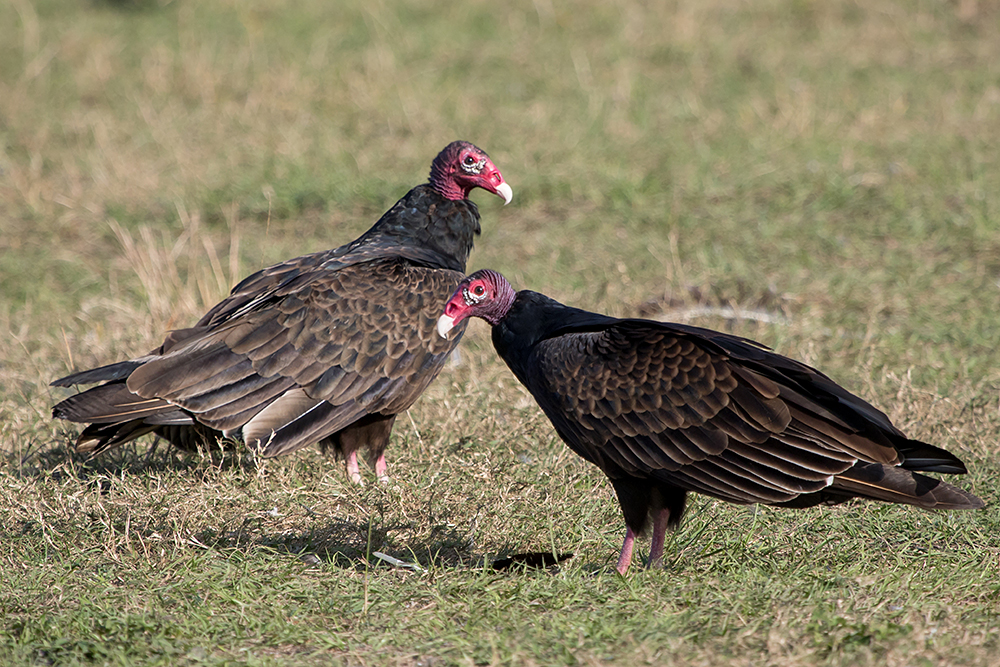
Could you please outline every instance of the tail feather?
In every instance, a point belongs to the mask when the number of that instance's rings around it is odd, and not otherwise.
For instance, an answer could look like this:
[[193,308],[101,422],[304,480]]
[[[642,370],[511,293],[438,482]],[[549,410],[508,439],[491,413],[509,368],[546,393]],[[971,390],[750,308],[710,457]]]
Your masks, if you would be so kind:
[[91,424],[82,431],[76,442],[75,450],[79,453],[87,453],[95,456],[107,450],[156,430],[155,426],[146,424],[140,419],[131,421],[106,424]]
[[915,440],[907,440],[905,444],[898,445],[898,449],[902,459],[901,467],[907,470],[951,474],[967,474],[967,469],[964,463],[954,455],[944,449]]
[[78,437],[75,448],[77,452],[95,455],[149,433],[165,438],[180,449],[191,451],[211,444],[222,437],[222,433],[194,421],[190,414],[165,400],[157,398],[145,399],[129,391],[124,381],[120,380],[97,386],[68,398],[53,407],[53,417],[88,424]]
[[120,381],[95,387],[65,399],[53,407],[53,417],[81,423],[99,423],[104,424],[145,418],[159,413],[176,411],[177,407],[162,399],[157,398],[145,399],[129,391],[125,383]]
[[140,419],[130,421],[106,424],[91,424],[82,431],[75,445],[75,451],[95,456],[103,452],[150,433],[162,437],[181,450],[193,452],[203,448],[212,446],[224,440],[222,433],[196,423],[188,424],[153,424]]
[[81,384],[91,384],[99,382],[106,382],[126,379],[132,372],[145,363],[145,359],[138,359],[119,362],[75,373],[58,379],[51,382],[49,386],[68,387]]
[[894,503],[900,503],[935,509],[979,509],[985,506],[984,502],[974,495],[945,482],[906,470],[901,467],[886,466],[881,464],[857,464],[835,478],[830,488],[849,493],[850,495]]

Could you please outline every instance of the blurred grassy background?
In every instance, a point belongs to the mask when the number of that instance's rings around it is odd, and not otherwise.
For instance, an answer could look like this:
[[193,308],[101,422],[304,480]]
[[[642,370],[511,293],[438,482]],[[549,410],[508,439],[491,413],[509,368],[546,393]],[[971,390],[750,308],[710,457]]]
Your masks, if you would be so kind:
[[[513,282],[585,308],[693,322],[754,337],[820,368],[887,411],[910,434],[960,453],[973,470],[967,484],[995,505],[1000,374],[1000,6],[983,0],[683,2],[594,1],[248,2],[15,0],[0,5],[0,435],[5,511],[0,654],[24,662],[345,662],[355,664],[647,662],[709,665],[749,651],[751,664],[988,663],[1000,649],[996,610],[1000,520],[995,510],[953,517],[871,505],[794,513],[733,507],[702,499],[676,539],[672,569],[618,579],[607,574],[623,527],[603,478],[569,453],[492,354],[484,327],[472,327],[461,358],[402,421],[390,450],[397,490],[350,489],[339,468],[311,452],[272,462],[192,460],[139,448],[94,464],[70,456],[64,446],[75,430],[49,420],[50,380],[70,370],[136,355],[158,344],[165,330],[191,323],[243,276],[272,262],[350,241],[427,173],[431,158],[453,138],[469,139],[487,150],[515,190],[511,206],[479,193],[484,231],[469,266],[501,269]],[[484,555],[553,548],[580,552],[561,573],[493,578],[474,567]],[[430,580],[357,566],[378,545],[401,558],[411,552],[436,570]],[[296,553],[320,553],[321,570],[303,570]],[[163,577],[176,587],[215,591],[165,595]]]

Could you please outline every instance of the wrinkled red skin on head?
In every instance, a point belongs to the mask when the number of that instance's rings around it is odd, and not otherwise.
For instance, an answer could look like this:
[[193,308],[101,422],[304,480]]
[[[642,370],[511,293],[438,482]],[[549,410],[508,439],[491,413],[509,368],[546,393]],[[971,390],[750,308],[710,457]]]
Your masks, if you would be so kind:
[[[496,324],[505,317],[516,294],[502,275],[486,268],[473,274],[460,283],[455,292],[445,305],[443,315],[453,319],[453,326],[469,317],[480,317],[492,325]],[[482,294],[476,294],[478,288],[482,288]]]
[[[495,295],[495,291],[486,279],[481,278],[475,279],[468,278],[461,283],[445,306],[444,312],[446,316],[454,318],[456,324],[467,317],[477,315],[478,311],[489,305]],[[474,297],[474,290],[481,285],[484,289],[482,296]]]
[[444,314],[454,319],[456,324],[469,315],[467,313],[468,308],[465,303],[463,295],[458,291],[447,303],[444,310]]
[[442,151],[433,162],[430,177],[430,183],[441,194],[447,198],[457,200],[468,198],[469,192],[476,187],[480,187],[498,196],[503,196],[496,190],[505,181],[497,168],[483,150],[468,142],[453,142]]

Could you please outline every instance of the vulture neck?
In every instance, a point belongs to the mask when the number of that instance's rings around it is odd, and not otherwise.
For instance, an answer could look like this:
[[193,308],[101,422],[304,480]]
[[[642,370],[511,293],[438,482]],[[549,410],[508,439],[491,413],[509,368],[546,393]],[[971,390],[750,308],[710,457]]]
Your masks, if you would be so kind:
[[393,254],[426,266],[464,272],[468,257],[473,247],[474,237],[481,232],[479,211],[475,203],[467,199],[451,200],[439,193],[429,183],[414,188],[381,217],[377,223],[346,249],[353,250],[363,247],[389,247]]
[[532,349],[541,341],[569,333],[599,331],[618,321],[614,318],[567,306],[537,292],[525,290],[518,292],[507,314],[492,329],[492,340],[499,355],[514,369],[515,363],[526,360]]

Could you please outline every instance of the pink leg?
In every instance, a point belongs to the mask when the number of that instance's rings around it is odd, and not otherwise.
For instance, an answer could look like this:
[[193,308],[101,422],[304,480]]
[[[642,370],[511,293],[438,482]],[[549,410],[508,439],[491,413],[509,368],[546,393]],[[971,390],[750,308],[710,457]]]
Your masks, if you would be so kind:
[[669,509],[663,508],[656,513],[654,520],[648,567],[654,567],[661,565],[665,539],[665,533],[670,513]]
[[632,529],[627,527],[626,533],[618,562],[615,569],[623,576],[627,573],[632,559],[634,544],[636,536]]
[[380,483],[389,483],[391,480],[387,473],[387,464],[384,453],[377,458],[374,466],[376,475]]
[[360,473],[356,450],[349,453],[346,458],[346,466],[348,477],[353,483],[364,486],[364,484]]

